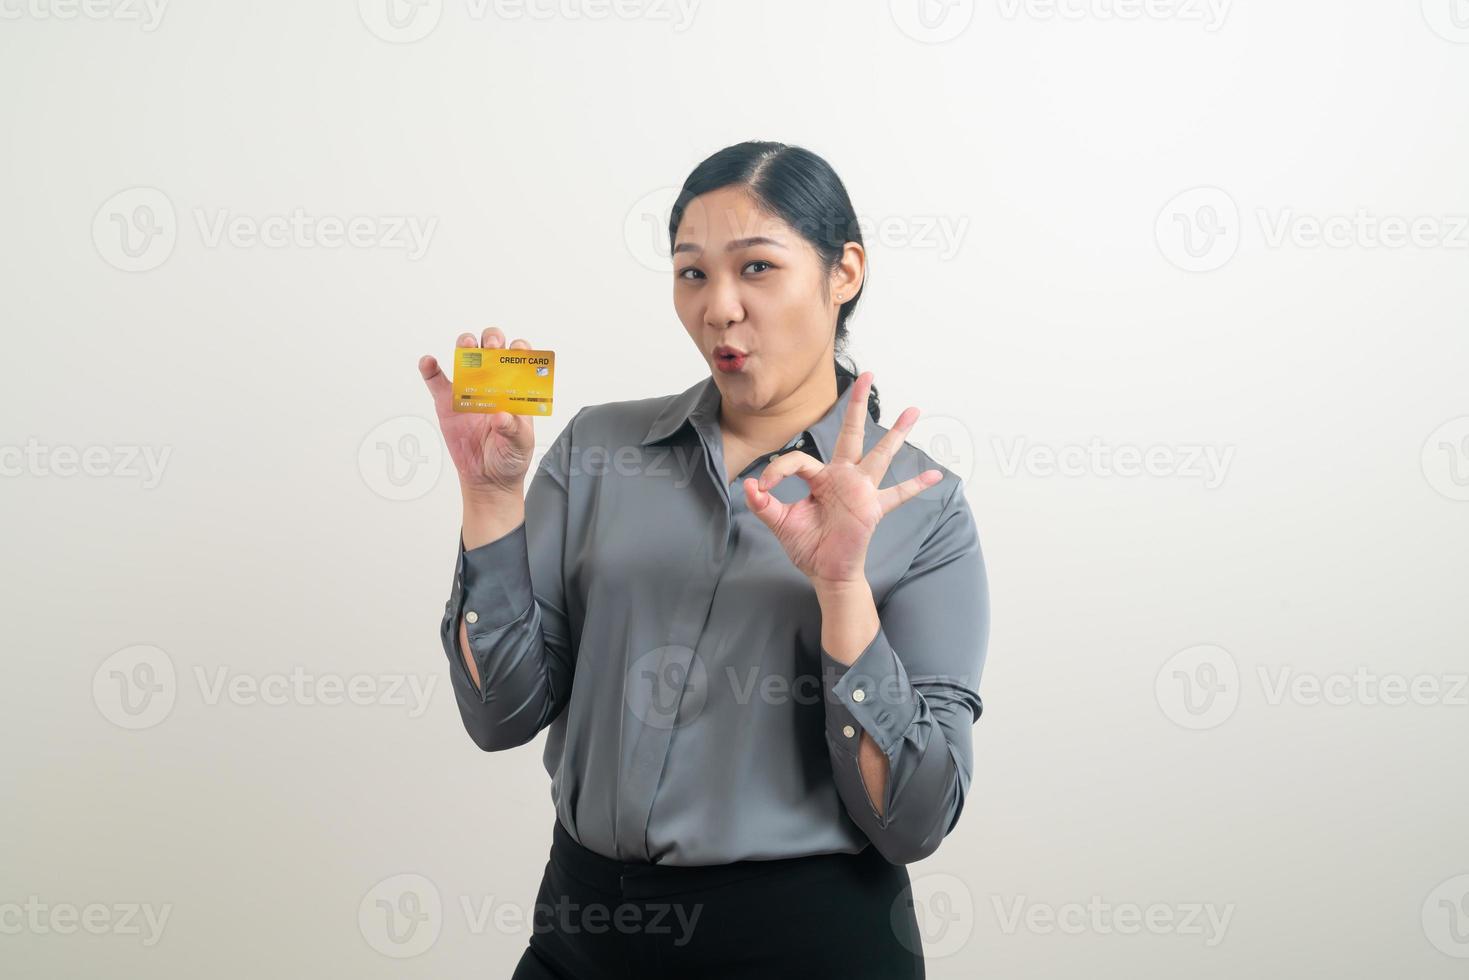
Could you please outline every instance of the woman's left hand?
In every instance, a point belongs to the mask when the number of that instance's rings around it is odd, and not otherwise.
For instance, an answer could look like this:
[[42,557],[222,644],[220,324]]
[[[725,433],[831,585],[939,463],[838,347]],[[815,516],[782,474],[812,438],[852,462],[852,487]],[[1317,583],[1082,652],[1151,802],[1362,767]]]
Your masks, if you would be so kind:
[[[862,451],[868,392],[874,375],[865,371],[849,387],[848,407],[831,461],[825,464],[801,451],[790,451],[769,464],[758,479],[746,478],[743,482],[748,507],[772,530],[796,567],[819,588],[865,583],[865,561],[868,544],[881,517],[942,479],[941,471],[931,468],[905,481],[883,489],[878,488],[899,445],[918,418],[918,410],[910,406],[901,413],[896,423],[864,457]],[[810,485],[809,496],[789,505],[768,493],[791,473],[800,476]]]

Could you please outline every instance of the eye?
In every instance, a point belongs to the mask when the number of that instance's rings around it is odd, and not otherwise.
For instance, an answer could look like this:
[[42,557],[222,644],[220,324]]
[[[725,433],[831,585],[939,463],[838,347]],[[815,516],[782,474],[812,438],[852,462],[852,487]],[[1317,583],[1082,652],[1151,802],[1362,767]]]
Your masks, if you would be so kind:
[[744,267],[748,269],[752,266],[764,266],[768,268],[775,268],[771,263],[760,260],[753,260]]
[[694,273],[701,277],[702,277],[702,272],[695,267],[691,266],[677,272],[677,278],[687,280],[691,278],[687,273]]

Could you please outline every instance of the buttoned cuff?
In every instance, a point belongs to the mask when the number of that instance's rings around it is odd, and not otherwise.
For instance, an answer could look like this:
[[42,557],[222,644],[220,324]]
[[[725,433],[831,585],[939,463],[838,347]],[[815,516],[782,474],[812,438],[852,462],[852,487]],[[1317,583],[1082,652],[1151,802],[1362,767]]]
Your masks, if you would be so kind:
[[534,598],[529,565],[526,525],[523,520],[516,528],[496,540],[470,550],[465,549],[461,530],[456,578],[460,608],[456,610],[455,627],[460,616],[464,619],[467,633],[471,640],[497,631],[522,618],[533,604]]
[[834,745],[845,746],[852,755],[856,755],[862,731],[866,731],[881,751],[891,758],[901,740],[914,722],[920,709],[919,697],[912,688],[905,670],[880,626],[873,639],[851,665],[843,665],[822,648],[821,656],[828,736]]

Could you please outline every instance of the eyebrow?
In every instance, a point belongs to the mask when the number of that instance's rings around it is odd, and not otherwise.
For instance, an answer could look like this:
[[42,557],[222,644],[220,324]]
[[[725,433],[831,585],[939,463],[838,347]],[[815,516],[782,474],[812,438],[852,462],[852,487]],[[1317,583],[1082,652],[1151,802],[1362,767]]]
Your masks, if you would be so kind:
[[[757,236],[730,241],[725,248],[726,252],[733,251],[757,245],[770,245],[784,249],[784,244],[777,240],[761,236]],[[685,242],[677,245],[673,250],[673,254],[684,252],[703,252],[702,246],[692,242]]]

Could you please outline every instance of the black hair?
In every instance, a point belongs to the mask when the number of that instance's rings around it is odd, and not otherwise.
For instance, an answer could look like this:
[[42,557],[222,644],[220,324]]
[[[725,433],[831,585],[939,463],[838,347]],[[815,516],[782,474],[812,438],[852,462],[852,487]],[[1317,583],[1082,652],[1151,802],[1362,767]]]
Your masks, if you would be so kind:
[[[828,274],[837,267],[847,242],[863,243],[858,220],[844,185],[831,166],[821,157],[806,149],[777,142],[748,141],[723,148],[700,163],[688,176],[673,206],[669,223],[670,251],[688,203],[700,195],[736,184],[747,190],[763,209],[793,227],[815,250]],[[865,276],[862,286],[839,307],[834,343],[836,377],[856,381],[856,365],[844,365],[848,333],[847,322],[865,289]],[[876,385],[869,388],[868,411],[874,421],[880,420],[880,402]],[[829,296],[829,278],[822,276],[823,293]]]

